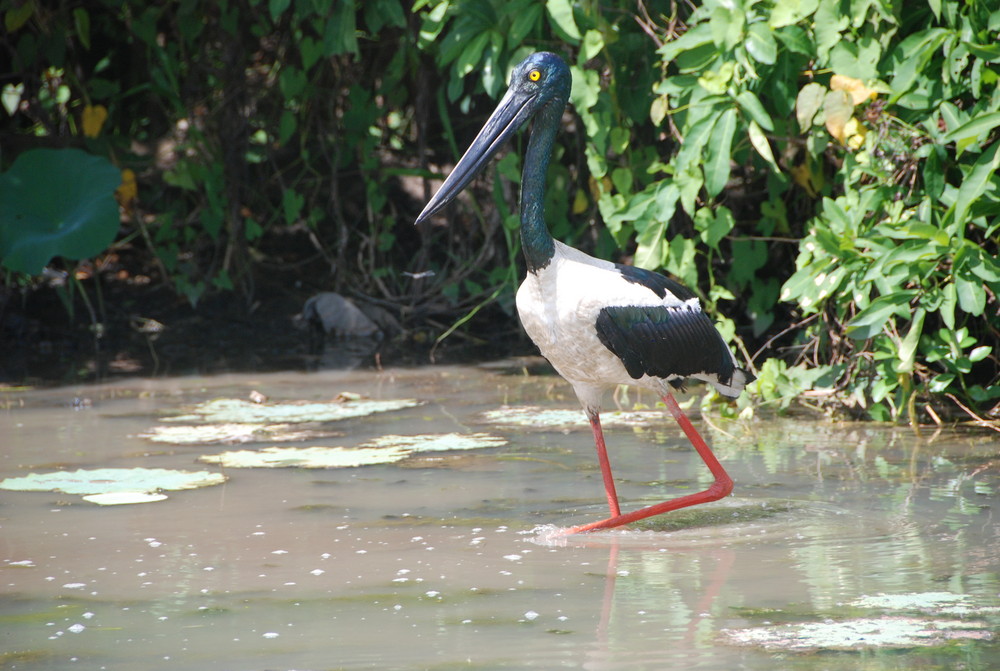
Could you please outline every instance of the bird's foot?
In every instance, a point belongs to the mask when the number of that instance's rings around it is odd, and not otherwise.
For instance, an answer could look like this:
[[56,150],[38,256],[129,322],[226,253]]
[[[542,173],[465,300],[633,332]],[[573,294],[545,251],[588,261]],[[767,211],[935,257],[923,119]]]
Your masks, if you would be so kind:
[[654,516],[682,508],[718,500],[727,496],[733,491],[733,482],[727,475],[717,480],[707,490],[673,499],[627,513],[610,517],[604,520],[569,528],[562,531],[558,535],[568,535],[605,529],[611,529]]

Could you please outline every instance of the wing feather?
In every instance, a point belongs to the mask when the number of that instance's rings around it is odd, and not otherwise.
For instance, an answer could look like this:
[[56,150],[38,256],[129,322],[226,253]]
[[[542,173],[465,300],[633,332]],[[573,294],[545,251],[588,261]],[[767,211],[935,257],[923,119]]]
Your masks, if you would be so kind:
[[731,353],[709,317],[699,309],[686,305],[671,307],[659,306],[612,306],[601,309],[596,322],[597,335],[602,344],[619,358],[632,378],[638,379],[646,375],[667,379],[695,375],[715,376],[722,385],[729,385],[736,369]]

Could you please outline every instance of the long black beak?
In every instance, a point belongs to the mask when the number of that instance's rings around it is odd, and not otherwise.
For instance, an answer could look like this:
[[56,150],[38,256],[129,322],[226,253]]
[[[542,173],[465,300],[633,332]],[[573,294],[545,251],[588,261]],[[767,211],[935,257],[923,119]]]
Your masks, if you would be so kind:
[[441,187],[426,205],[415,221],[416,225],[428,219],[447,205],[472,181],[512,135],[518,131],[534,112],[536,94],[518,91],[511,87],[504,96],[491,116]]

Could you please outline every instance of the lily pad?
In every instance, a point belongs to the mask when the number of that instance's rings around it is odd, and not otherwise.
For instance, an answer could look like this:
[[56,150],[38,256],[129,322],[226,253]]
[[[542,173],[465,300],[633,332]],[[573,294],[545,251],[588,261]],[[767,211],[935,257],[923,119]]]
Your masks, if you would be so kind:
[[19,491],[51,491],[69,494],[89,495],[128,492],[154,493],[163,490],[183,490],[215,485],[225,482],[227,476],[206,471],[187,471],[166,469],[126,468],[107,468],[103,469],[81,469],[74,471],[60,471],[45,473],[33,473],[23,477],[9,478],[0,481],[0,489]]
[[278,442],[287,442],[325,438],[340,434],[334,432],[300,428],[287,423],[279,424],[249,423],[224,423],[218,424],[158,426],[138,435],[153,442],[180,445],[226,444],[269,441]]
[[118,205],[113,194],[122,180],[120,171],[106,159],[77,149],[34,149],[21,154],[6,173],[0,174],[0,260],[9,269],[37,275],[55,255],[77,260],[100,254],[112,242],[120,226]]
[[[484,412],[482,416],[486,421],[493,424],[545,428],[584,427],[590,425],[582,409],[545,409],[535,406],[522,406],[510,407],[506,406],[501,408]],[[641,411],[611,411],[600,414],[602,426],[632,426],[643,425],[653,422],[662,422],[666,416],[663,411],[651,410]]]
[[201,456],[198,461],[233,468],[287,467],[302,468],[346,468],[398,462],[416,453],[467,450],[503,446],[508,442],[504,439],[484,433],[468,434],[449,433],[406,436],[387,435],[379,437],[355,447],[316,447],[299,448],[274,446],[258,450],[241,450]]
[[259,404],[237,399],[218,399],[198,404],[187,414],[166,418],[165,421],[185,422],[263,424],[321,422],[329,422],[418,406],[421,402],[412,399],[378,400],[351,398],[336,402],[292,402]]
[[345,468],[390,463],[409,457],[410,451],[403,448],[365,448],[319,447],[296,448],[282,447],[269,447],[261,450],[244,450],[224,452],[216,455],[205,455],[198,458],[200,462],[214,464],[230,468]]
[[94,494],[81,497],[86,501],[101,505],[117,505],[132,504],[163,501],[169,497],[160,493],[136,492],[108,492],[110,493]]
[[464,434],[456,433],[446,434],[427,434],[406,436],[396,435],[388,435],[379,437],[364,443],[365,447],[389,447],[406,449],[412,452],[428,452],[479,449],[504,446],[508,443],[506,439],[485,433]]
[[917,612],[965,617],[1000,613],[1000,607],[975,605],[971,595],[951,592],[922,592],[914,593],[865,595],[851,602],[852,606],[869,609]]
[[861,618],[847,620],[775,625],[722,631],[724,635],[731,643],[760,646],[771,651],[813,652],[819,650],[845,650],[856,651],[874,648],[904,648],[938,646],[957,639],[988,640],[993,636],[982,621],[953,620],[899,616],[901,617]]

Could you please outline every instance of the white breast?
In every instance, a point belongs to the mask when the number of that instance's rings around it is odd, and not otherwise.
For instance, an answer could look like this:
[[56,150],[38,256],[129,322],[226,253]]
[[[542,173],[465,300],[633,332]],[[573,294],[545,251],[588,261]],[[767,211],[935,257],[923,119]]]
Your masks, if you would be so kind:
[[601,308],[616,305],[681,305],[681,301],[671,295],[661,298],[644,286],[626,281],[611,263],[594,258],[556,241],[555,254],[550,264],[536,274],[530,272],[517,292],[516,303],[524,329],[560,375],[570,381],[584,404],[599,408],[599,397],[604,390],[623,383],[657,387],[662,383],[644,378],[641,382],[631,378],[618,358],[599,341],[595,326]]

